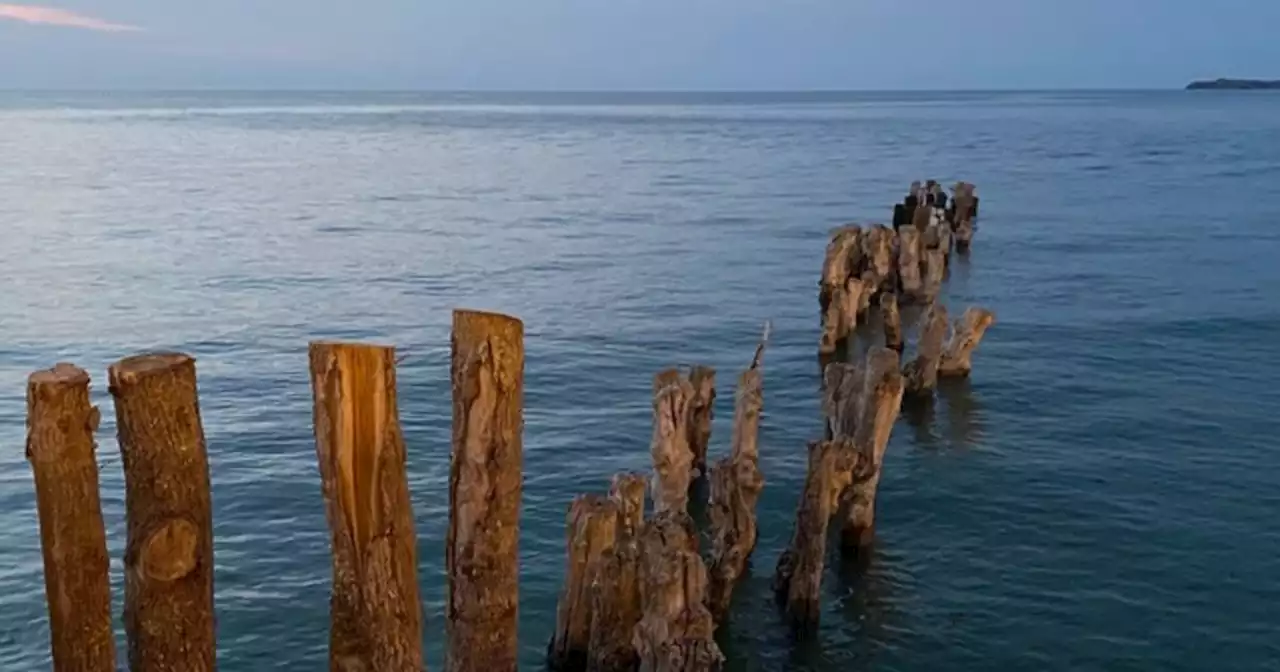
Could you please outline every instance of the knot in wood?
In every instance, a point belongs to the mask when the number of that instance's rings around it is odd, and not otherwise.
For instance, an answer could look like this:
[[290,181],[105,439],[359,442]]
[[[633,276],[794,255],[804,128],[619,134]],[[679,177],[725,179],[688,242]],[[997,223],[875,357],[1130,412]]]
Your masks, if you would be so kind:
[[174,518],[166,521],[144,540],[140,560],[140,571],[146,576],[155,580],[168,582],[176,580],[190,573],[196,567],[199,529],[187,519]]

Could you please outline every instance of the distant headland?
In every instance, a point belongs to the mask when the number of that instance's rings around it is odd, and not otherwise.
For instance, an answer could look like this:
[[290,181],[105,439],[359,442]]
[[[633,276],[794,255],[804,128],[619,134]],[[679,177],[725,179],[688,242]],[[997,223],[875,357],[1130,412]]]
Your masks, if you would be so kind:
[[1221,78],[1214,80],[1197,80],[1186,86],[1186,90],[1280,90],[1280,80],[1229,79],[1225,78]]

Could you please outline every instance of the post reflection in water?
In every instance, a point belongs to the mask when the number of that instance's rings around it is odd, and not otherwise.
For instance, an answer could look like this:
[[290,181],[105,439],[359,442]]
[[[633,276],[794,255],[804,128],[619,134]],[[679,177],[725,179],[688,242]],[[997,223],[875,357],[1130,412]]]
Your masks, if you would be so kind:
[[940,396],[946,403],[947,420],[944,437],[947,444],[955,447],[972,448],[981,442],[985,434],[984,415],[980,395],[975,394],[971,382],[968,378],[951,378],[939,380],[938,392]]

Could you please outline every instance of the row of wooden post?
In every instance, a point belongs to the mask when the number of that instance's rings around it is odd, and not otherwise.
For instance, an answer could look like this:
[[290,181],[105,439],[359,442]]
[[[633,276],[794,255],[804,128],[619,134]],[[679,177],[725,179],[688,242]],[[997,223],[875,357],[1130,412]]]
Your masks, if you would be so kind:
[[[317,341],[309,346],[317,456],[332,545],[330,670],[417,671],[424,669],[415,533],[406,474],[406,452],[397,409],[395,355],[392,347]],[[209,467],[198,401],[195,361],[183,353],[159,353],[126,358],[108,368],[109,389],[114,401],[126,490],[126,527],[124,615],[128,668],[134,672],[201,672],[215,669],[214,562]],[[454,312],[451,359],[453,427],[447,567],[447,669],[451,672],[503,672],[517,669],[518,535],[522,480],[523,327],[519,320],[503,315],[460,310]],[[29,376],[27,455],[34,471],[55,672],[107,672],[116,669],[107,548],[99,496],[95,435],[100,415],[89,399],[90,375],[68,363]]]

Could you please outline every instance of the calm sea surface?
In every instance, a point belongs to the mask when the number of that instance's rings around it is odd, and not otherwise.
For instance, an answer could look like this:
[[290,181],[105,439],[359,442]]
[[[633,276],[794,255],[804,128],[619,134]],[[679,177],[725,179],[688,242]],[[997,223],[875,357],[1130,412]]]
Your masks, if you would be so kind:
[[[321,337],[393,342],[405,357],[398,376],[417,526],[430,669],[441,669],[450,407],[448,356],[450,310],[457,306],[510,311],[527,323],[527,370],[520,635],[525,668],[540,669],[563,571],[564,511],[574,494],[604,490],[611,473],[648,466],[651,374],[669,364],[706,363],[721,371],[713,453],[727,451],[733,378],[748,362],[762,321],[774,320],[774,342],[767,355],[760,544],[721,641],[732,670],[1280,670],[1280,95],[1170,92],[1144,93],[589,96],[312,94],[0,94],[0,670],[48,670],[48,629],[31,471],[23,458],[25,375],[64,359],[90,369],[104,418],[98,453],[118,603],[124,535],[122,472],[104,370],[116,358],[148,348],[177,348],[196,354],[213,481],[220,670],[322,670],[327,648],[329,552],[312,437],[306,342]],[[829,227],[848,221],[885,221],[910,180],[928,177],[978,183],[983,214],[972,255],[955,263],[944,297],[954,313],[975,302],[997,311],[970,381],[947,386],[931,410],[903,415],[894,432],[880,489],[877,556],[864,571],[829,562],[818,640],[792,644],[771,603],[769,578],[788,537],[802,480],[806,440],[819,434],[816,283]]]

